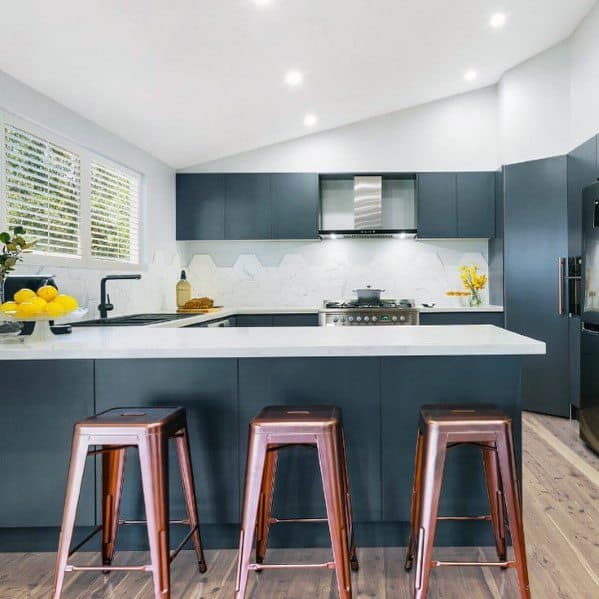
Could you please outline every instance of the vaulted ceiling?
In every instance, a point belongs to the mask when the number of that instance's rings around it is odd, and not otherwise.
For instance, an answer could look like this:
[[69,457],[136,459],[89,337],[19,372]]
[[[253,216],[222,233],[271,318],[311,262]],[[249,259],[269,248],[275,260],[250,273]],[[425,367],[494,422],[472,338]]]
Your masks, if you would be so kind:
[[[177,168],[285,140],[492,84],[509,68],[569,36],[593,5],[593,0],[236,0],[55,0],[44,4],[36,0],[20,0],[2,5],[2,34],[0,38],[0,69]],[[303,84],[292,87],[285,83],[285,75],[294,68],[303,75]],[[504,27],[493,29],[488,20],[497,10],[508,16]],[[318,117],[309,127],[303,122],[308,113]],[[473,81],[463,77],[470,68],[478,74]]]

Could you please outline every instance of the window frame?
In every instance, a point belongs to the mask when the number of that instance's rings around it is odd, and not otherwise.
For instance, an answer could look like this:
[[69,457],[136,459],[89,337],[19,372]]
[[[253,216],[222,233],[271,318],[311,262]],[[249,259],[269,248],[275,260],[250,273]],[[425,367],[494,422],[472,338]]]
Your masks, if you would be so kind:
[[[9,125],[29,132],[78,155],[80,162],[80,203],[79,232],[81,248],[81,256],[59,256],[50,254],[33,252],[25,255],[22,264],[34,266],[63,267],[110,270],[129,270],[142,268],[144,261],[144,250],[145,178],[144,174],[124,164],[106,157],[74,142],[65,137],[35,123],[4,111],[0,111],[0,230],[5,230],[7,226],[6,193],[6,159],[5,126]],[[138,262],[125,262],[95,257],[91,256],[91,169],[92,161],[121,171],[139,179],[138,215]]]

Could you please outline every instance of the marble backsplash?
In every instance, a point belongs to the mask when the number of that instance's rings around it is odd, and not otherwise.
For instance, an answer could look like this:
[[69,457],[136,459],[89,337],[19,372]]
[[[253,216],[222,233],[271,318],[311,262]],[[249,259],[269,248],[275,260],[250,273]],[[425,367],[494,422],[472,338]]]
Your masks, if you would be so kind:
[[[460,305],[461,299],[446,297],[447,290],[462,290],[458,267],[467,264],[478,265],[484,273],[488,273],[488,240],[442,240],[436,241],[373,239],[344,239],[317,242],[179,242],[178,247],[181,264],[185,266],[195,296],[212,296],[218,305],[258,307],[278,306],[283,307],[311,307],[321,305],[323,299],[353,298],[352,290],[367,284],[387,290],[382,296],[392,298],[413,298],[420,302],[433,302],[439,305]],[[488,290],[483,291],[483,302],[488,304]]]

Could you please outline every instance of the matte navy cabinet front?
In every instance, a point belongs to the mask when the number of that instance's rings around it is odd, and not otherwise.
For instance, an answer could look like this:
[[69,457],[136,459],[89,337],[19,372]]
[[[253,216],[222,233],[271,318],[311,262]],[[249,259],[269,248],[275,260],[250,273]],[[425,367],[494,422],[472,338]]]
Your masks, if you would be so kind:
[[314,313],[305,313],[307,314],[298,313],[296,314],[275,314],[272,316],[273,320],[273,327],[294,327],[317,326],[319,323],[318,314]]
[[272,233],[273,239],[318,239],[319,197],[319,184],[318,175],[314,173],[280,173],[271,175]]
[[487,324],[504,327],[504,316],[503,312],[458,312],[436,313],[420,313],[420,325],[464,325]]
[[236,318],[236,326],[241,327],[272,327],[273,323],[272,314],[239,314]]
[[270,175],[261,173],[251,173],[247,174],[230,174],[225,176],[225,239],[234,240],[265,239],[271,239],[271,204]]
[[[2,434],[0,438],[0,478],[2,482],[2,493],[0,501],[0,527],[58,527],[61,522],[70,457],[74,423],[94,414],[94,363],[90,360],[57,360],[15,361],[1,363],[7,375],[3,377],[2,400]],[[90,527],[95,521],[94,492],[94,458],[89,458],[80,498],[77,525]]]
[[491,238],[495,236],[495,172],[467,172],[457,174],[457,238]]
[[225,180],[223,175],[213,174],[176,174],[176,240],[213,240],[225,238]]
[[418,236],[422,238],[453,238],[458,237],[457,214],[456,179],[455,173],[425,173],[417,175],[418,203],[417,208]]

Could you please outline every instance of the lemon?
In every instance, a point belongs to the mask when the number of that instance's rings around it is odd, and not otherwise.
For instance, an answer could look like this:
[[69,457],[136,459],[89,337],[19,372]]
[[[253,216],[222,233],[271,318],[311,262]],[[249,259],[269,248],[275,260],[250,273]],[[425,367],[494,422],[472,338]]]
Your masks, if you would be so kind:
[[64,312],[70,312],[78,308],[78,304],[76,300],[71,296],[64,294],[58,294],[54,299],[52,303],[58,303],[62,305],[64,309]]
[[38,289],[37,294],[38,296],[47,302],[54,300],[58,294],[58,289],[51,285],[44,285]]
[[63,315],[66,311],[64,306],[61,302],[53,301],[47,303],[44,310],[45,314],[51,317],[58,317]]
[[35,302],[31,301],[25,301],[17,306],[16,314],[17,318],[22,317],[28,318],[40,315],[43,311],[43,307]]
[[14,301],[19,304],[30,300],[36,296],[35,292],[28,288],[24,288],[14,293]]
[[12,312],[16,311],[18,305],[16,302],[12,301],[7,301],[0,305],[0,311],[5,312]]
[[46,300],[40,297],[35,297],[30,300],[30,303],[34,304],[39,309],[40,313],[44,311],[47,304]]

